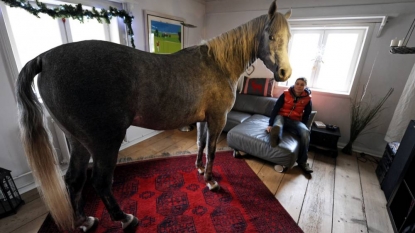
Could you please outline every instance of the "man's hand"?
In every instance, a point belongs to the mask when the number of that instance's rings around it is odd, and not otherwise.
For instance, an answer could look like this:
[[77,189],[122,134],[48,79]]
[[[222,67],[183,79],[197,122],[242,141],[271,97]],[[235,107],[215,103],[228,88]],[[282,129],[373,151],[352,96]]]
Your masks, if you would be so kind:
[[269,133],[270,133],[270,132],[272,128],[272,126],[268,126],[266,129],[266,132]]

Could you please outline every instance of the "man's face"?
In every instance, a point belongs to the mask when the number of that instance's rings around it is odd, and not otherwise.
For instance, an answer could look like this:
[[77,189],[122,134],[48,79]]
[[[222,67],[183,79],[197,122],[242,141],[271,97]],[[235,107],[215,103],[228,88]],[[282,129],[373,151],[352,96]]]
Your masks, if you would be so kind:
[[302,80],[298,80],[295,82],[294,91],[297,93],[302,93],[304,90],[306,86],[306,83]]

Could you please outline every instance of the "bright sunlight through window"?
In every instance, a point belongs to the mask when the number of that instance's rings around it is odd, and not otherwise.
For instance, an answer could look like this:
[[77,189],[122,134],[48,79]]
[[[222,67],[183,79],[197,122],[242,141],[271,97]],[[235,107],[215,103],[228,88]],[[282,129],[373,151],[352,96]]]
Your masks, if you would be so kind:
[[14,51],[15,55],[18,55],[17,63],[19,70],[30,60],[45,51],[62,44],[63,42],[59,27],[58,21],[47,15],[40,14],[41,19],[38,19],[24,10],[19,8],[11,8],[7,6],[7,14],[10,24],[15,44],[14,48],[18,51]]
[[[76,42],[84,40],[109,40],[109,36],[107,34],[106,36],[105,27],[109,26],[105,23],[99,23],[96,19],[92,19],[84,18],[84,23],[82,23],[78,20],[75,20],[71,18],[68,19],[70,28],[70,32],[72,39],[73,42]],[[82,7],[91,11],[92,11],[92,7]]]
[[352,85],[363,46],[364,38],[366,34],[367,28],[363,27],[343,28],[326,28],[292,28],[292,37],[289,47],[289,52],[290,60],[293,71],[291,78],[286,82],[286,86],[292,86],[298,77],[306,77],[308,80],[308,86],[313,89],[325,92],[330,92],[348,94]]
[[72,37],[73,42],[76,42],[84,40],[108,40],[105,35],[104,26],[108,26],[100,23],[95,20],[96,19],[91,20],[87,20],[87,23],[82,23],[78,20],[69,19],[70,26]]
[[[57,46],[67,43],[85,40],[100,40],[111,41],[116,43],[120,43],[116,17],[111,20],[112,25],[108,25],[104,21],[101,25],[96,19],[90,19],[84,18],[84,23],[80,23],[80,21],[71,19],[64,20],[60,19],[54,19],[45,14],[39,14],[40,18],[37,18],[21,8],[12,8],[6,5],[5,18],[9,36],[19,72],[27,62],[44,52]],[[35,90],[39,98],[37,84],[37,76],[35,79]],[[83,6],[82,8],[91,10],[92,7]],[[49,8],[53,8],[57,5],[48,5]]]

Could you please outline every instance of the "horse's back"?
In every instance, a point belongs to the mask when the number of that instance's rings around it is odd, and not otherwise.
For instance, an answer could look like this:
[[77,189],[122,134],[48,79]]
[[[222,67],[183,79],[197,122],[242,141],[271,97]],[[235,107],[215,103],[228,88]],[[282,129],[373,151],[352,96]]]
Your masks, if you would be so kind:
[[134,93],[134,79],[129,75],[125,74],[124,68],[129,70],[130,74],[135,72],[128,63],[128,59],[132,50],[125,46],[102,41],[85,41],[60,46],[48,51],[41,55],[42,69],[38,82],[39,90],[42,99],[52,116],[68,131],[72,133],[78,131],[101,132],[103,124],[109,127],[114,124],[118,127],[127,128],[131,121],[134,114],[131,100]]
[[130,48],[125,46],[103,41],[84,41],[60,46],[41,55],[42,63],[42,70],[39,80],[39,89],[42,98],[52,114],[63,125],[80,129],[85,125],[93,132],[102,132],[102,125],[114,124],[119,128],[127,128],[130,124],[153,129],[173,129],[193,122],[205,120],[206,112],[212,109],[225,111],[231,108],[229,103],[233,103],[232,96],[232,89],[225,74],[219,70],[212,58],[207,55],[207,49],[198,47],[182,50],[177,53],[169,55],[158,55]]

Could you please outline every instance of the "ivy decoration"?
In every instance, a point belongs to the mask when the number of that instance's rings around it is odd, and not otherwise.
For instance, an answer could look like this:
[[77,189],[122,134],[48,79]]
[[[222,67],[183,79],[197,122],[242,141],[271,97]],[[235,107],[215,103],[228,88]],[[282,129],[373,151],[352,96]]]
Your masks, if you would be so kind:
[[134,35],[131,24],[134,17],[130,15],[124,10],[119,10],[116,8],[110,6],[109,10],[103,9],[99,12],[93,6],[92,11],[82,8],[82,4],[77,4],[76,6],[64,4],[54,8],[53,9],[49,8],[43,3],[36,0],[36,8],[29,3],[24,0],[1,0],[7,5],[11,7],[16,7],[21,8],[27,11],[35,16],[39,18],[38,14],[43,13],[48,15],[55,19],[56,18],[61,18],[63,19],[71,17],[73,19],[78,20],[82,23],[84,23],[84,17],[87,17],[87,19],[96,19],[100,24],[104,20],[108,25],[113,17],[118,17],[122,18],[125,24],[127,29],[127,33],[130,38],[132,47],[135,48],[134,39]]

